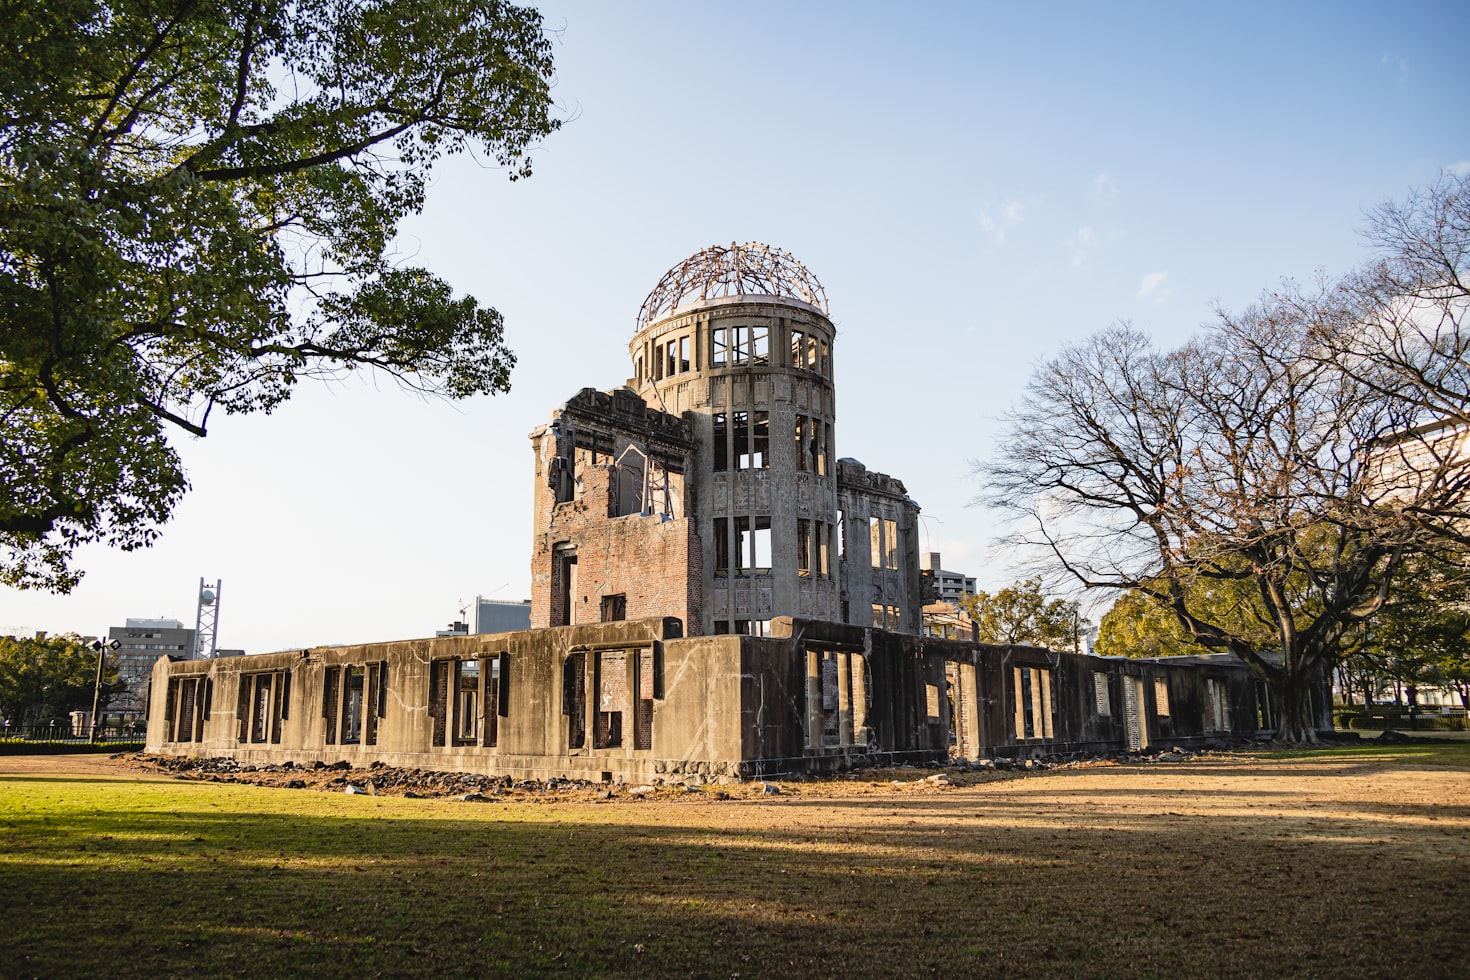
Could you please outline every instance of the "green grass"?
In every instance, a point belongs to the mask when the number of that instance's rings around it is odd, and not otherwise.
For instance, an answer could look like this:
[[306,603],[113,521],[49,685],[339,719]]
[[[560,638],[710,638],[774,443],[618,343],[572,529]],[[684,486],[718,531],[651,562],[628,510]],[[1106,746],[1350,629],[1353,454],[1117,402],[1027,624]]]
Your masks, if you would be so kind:
[[[847,976],[996,975],[1452,975],[1459,972],[1470,841],[1470,745],[1351,748],[1211,765],[1204,787],[1191,765],[1083,770],[947,791],[853,785],[846,796],[800,785],[772,801],[509,804],[366,797],[221,784],[49,775],[0,776],[0,894],[7,906],[0,938],[0,976],[237,974]],[[1392,798],[1407,786],[1430,803]]]

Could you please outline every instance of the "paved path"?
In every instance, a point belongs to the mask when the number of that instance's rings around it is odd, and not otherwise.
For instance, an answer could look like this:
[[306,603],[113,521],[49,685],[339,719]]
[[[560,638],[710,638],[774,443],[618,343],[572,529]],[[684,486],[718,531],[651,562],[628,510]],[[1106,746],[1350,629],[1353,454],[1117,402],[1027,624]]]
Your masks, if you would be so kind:
[[40,773],[62,775],[109,776],[120,778],[139,778],[140,772],[112,758],[110,753],[93,753],[21,754],[0,754],[0,778],[11,775],[31,775]]

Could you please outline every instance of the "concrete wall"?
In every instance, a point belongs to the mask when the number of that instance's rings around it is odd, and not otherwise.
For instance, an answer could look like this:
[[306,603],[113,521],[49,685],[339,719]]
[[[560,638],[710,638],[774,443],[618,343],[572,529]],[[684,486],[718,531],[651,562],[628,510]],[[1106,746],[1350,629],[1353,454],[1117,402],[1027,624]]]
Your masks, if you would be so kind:
[[245,763],[382,762],[390,765],[540,778],[715,780],[834,769],[876,763],[941,761],[950,757],[1041,756],[1199,745],[1227,736],[1255,735],[1261,728],[1254,677],[1244,665],[1226,656],[1149,661],[1081,656],[1024,647],[983,645],[779,616],[769,638],[728,635],[683,637],[680,621],[661,618],[290,652],[210,661],[160,660],[151,681],[148,750],[158,753],[236,758]]

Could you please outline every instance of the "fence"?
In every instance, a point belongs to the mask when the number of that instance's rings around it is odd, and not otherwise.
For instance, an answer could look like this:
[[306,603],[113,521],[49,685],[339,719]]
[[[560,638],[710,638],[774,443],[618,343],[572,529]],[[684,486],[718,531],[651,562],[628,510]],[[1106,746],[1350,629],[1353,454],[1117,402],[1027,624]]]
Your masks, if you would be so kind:
[[26,726],[11,725],[8,721],[0,724],[0,743],[15,744],[84,744],[101,743],[123,745],[144,743],[146,736],[146,726],[142,721],[100,726],[94,740],[86,725],[75,725],[67,719],[55,719]]
[[1411,712],[1408,707],[1376,705],[1370,708],[1359,706],[1339,706],[1333,709],[1334,721],[1337,728],[1354,730],[1449,731],[1464,731],[1469,727],[1465,710],[1460,708],[1420,707]]

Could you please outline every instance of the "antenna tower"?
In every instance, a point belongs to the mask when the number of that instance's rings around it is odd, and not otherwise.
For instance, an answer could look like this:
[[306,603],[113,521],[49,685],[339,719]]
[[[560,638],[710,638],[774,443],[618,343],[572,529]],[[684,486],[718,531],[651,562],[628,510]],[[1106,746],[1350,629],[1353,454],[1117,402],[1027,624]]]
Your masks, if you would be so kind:
[[213,659],[216,653],[217,630],[222,580],[217,580],[212,587],[206,586],[205,579],[201,577],[199,584],[193,659]]

